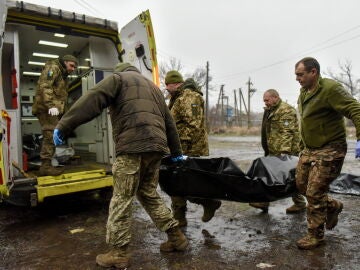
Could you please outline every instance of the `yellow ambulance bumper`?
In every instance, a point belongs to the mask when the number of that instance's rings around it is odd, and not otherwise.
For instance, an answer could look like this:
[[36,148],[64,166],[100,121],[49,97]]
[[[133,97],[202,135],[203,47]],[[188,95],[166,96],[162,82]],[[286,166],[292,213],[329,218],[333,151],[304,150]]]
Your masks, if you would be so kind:
[[0,185],[0,201],[2,197],[7,197],[9,194],[9,192],[6,186],[7,185]]
[[83,171],[74,173],[70,173],[64,174],[57,176],[46,176],[37,178],[37,198],[38,202],[43,202],[44,198],[59,195],[67,194],[82,191],[92,190],[107,187],[111,187],[113,184],[113,179],[112,175],[107,175],[105,170],[99,169],[101,170]]

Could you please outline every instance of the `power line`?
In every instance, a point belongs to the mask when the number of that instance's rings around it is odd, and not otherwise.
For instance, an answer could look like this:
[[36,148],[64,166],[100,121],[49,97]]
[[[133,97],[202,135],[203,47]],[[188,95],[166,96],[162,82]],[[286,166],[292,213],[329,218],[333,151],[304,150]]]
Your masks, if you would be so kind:
[[318,48],[320,45],[328,43],[328,42],[337,38],[358,28],[360,28],[360,25],[358,25],[337,35],[307,49],[296,53],[282,60],[266,65],[256,68],[251,69],[236,73],[221,76],[220,78],[229,78],[254,72],[269,68],[283,63],[294,60],[295,57],[298,57],[306,53],[308,54],[324,50],[344,43],[355,39],[360,37],[360,34],[344,40],[342,40],[332,44]]
[[81,0],[74,0],[75,2],[83,8],[85,9],[94,15],[96,15],[96,13],[91,9],[86,6],[81,2],[79,1]]
[[86,6],[90,8],[90,9],[95,11],[95,13],[98,13],[104,17],[106,17],[106,15],[99,10],[88,3],[86,1],[82,0],[77,0],[81,2]]
[[173,56],[170,54],[165,52],[165,51],[157,49],[157,54],[168,60],[172,59],[170,58],[179,59],[180,62],[186,66],[190,66],[194,68],[202,68],[204,67],[200,64],[195,64],[187,62],[184,62],[182,58],[177,57]]
[[[322,45],[326,44],[355,30],[360,28],[360,25],[356,25],[358,26],[353,27],[333,36],[333,37],[329,38],[322,42],[316,44],[312,46],[305,50],[300,51],[284,59],[266,65],[251,69],[236,73],[221,76],[212,81],[215,83],[221,79],[230,79],[233,77],[237,77],[240,75],[247,75],[251,73],[266,69],[271,67],[279,65],[289,61],[292,61],[302,55],[306,53],[308,54],[324,50],[329,48],[334,47],[358,38],[360,37],[360,34],[334,43],[329,45],[323,46]],[[172,57],[177,58],[163,51],[158,50],[158,54],[165,54],[165,58],[169,59]],[[186,63],[184,64],[190,65],[194,67],[200,67],[192,64]],[[218,84],[222,84],[219,81]]]

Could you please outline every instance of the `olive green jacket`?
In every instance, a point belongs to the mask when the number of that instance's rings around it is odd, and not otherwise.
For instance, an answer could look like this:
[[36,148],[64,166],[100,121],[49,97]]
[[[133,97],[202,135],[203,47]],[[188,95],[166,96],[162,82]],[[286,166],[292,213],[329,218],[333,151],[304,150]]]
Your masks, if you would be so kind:
[[47,61],[42,72],[38,81],[37,86],[36,93],[34,99],[34,103],[32,107],[32,112],[35,116],[38,113],[47,113],[49,109],[55,107],[59,110],[60,114],[64,113],[67,101],[68,94],[67,89],[68,88],[66,78],[68,74],[65,68],[60,63],[59,59]]
[[298,105],[300,117],[300,126],[302,143],[308,148],[320,148],[328,144],[339,143],[346,143],[346,136],[344,116],[352,120],[356,128],[357,139],[360,140],[360,103],[351,96],[342,86],[342,85],[331,79],[323,78],[320,77],[316,88],[314,91],[310,92],[303,88],[300,89],[300,95],[298,99]]
[[134,67],[129,67],[125,72],[116,72],[101,81],[75,102],[68,112],[61,118],[56,127],[66,136],[78,126],[91,120],[100,114],[104,109],[109,107],[109,111],[113,132],[113,138],[115,145],[116,155],[134,153],[159,152],[163,154],[168,154],[169,150],[174,157],[182,154],[179,138],[176,129],[174,121],[166,104],[164,97],[158,87],[149,80],[142,76],[138,70]]
[[280,99],[273,107],[269,108],[264,108],[264,112],[262,124],[262,133],[261,131],[262,144],[265,154],[265,156],[270,155],[279,155],[281,154],[298,155],[299,151],[299,144],[300,140],[299,135],[299,128],[298,123],[296,109]]

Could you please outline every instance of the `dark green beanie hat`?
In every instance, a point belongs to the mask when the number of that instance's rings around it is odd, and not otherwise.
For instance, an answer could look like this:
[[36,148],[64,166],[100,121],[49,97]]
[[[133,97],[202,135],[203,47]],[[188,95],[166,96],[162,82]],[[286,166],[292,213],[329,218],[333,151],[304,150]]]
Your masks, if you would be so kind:
[[131,64],[126,62],[122,62],[118,63],[115,67],[114,72],[120,72],[125,71],[129,66],[130,68]]
[[182,75],[177,71],[175,70],[174,70],[167,72],[167,73],[165,77],[165,84],[178,83],[180,83],[184,82]]
[[77,67],[78,63],[78,59],[72,55],[64,55],[62,58],[63,61],[70,61],[75,63]]

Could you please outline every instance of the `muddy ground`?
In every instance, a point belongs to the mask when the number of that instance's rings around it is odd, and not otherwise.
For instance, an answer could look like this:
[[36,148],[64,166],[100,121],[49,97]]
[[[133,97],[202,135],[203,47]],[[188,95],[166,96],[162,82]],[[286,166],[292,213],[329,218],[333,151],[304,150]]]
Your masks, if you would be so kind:
[[[136,202],[134,213],[132,251],[132,265],[130,269],[157,270],[197,270],[274,269],[360,269],[360,255],[359,250],[360,234],[360,197],[345,195],[333,194],[334,197],[343,201],[344,207],[338,226],[332,231],[326,232],[326,244],[312,251],[303,251],[298,249],[294,243],[306,232],[306,214],[289,215],[285,214],[285,208],[291,204],[291,199],[280,200],[272,203],[267,215],[242,203],[223,201],[223,205],[209,223],[201,223],[202,208],[189,203],[188,226],[185,233],[190,240],[190,249],[184,253],[162,254],[159,250],[160,243],[166,239],[166,235],[157,230],[141,207]],[[107,250],[105,239],[105,230],[110,192],[92,192],[74,196],[64,196],[47,201],[37,208],[22,208],[0,203],[0,269],[103,269],[95,265],[96,255]],[[245,171],[253,159],[262,155],[258,137],[210,137],[211,156],[230,156]],[[360,175],[359,161],[354,159],[354,142],[349,142],[350,147],[343,171]],[[161,194],[169,206],[169,200],[166,194]]]

